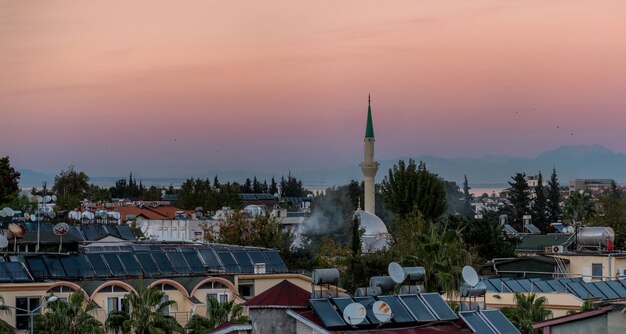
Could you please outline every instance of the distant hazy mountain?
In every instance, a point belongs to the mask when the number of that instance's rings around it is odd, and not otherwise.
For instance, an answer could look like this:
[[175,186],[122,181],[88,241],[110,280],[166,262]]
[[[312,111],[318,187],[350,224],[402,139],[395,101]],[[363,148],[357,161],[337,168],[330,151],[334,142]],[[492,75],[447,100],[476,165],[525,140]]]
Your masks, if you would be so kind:
[[[564,146],[543,153],[534,158],[525,158],[505,156],[486,156],[478,158],[444,158],[428,155],[415,157],[415,161],[425,161],[428,169],[437,173],[445,179],[455,181],[460,184],[463,180],[463,176],[467,174],[468,180],[473,187],[504,187],[515,172],[524,172],[528,175],[536,175],[540,170],[543,174],[545,179],[549,178],[552,168],[556,168],[559,180],[562,185],[566,185],[571,178],[613,178],[619,183],[626,183],[626,154],[616,153],[600,145],[581,145],[579,146]],[[300,172],[296,174],[308,184],[342,184],[351,179],[361,179],[360,168],[356,165],[340,168],[307,172]],[[381,165],[377,177],[378,181],[382,180],[392,166],[400,159],[392,161],[380,161]]]
[[[564,146],[543,153],[534,158],[525,158],[505,156],[486,156],[478,158],[459,157],[455,158],[445,158],[428,155],[415,157],[415,161],[425,161],[428,169],[437,173],[444,178],[461,184],[465,174],[473,187],[504,187],[515,172],[524,172],[528,175],[535,175],[539,170],[543,173],[544,179],[548,179],[553,167],[556,167],[559,180],[562,185],[566,185],[571,178],[611,178],[620,183],[626,183],[626,154],[616,153],[600,145],[581,145],[577,146]],[[293,175],[301,179],[308,187],[321,187],[344,184],[353,179],[361,180],[362,176],[357,162],[353,165],[315,171],[292,171]],[[256,175],[258,180],[270,180],[273,175],[266,172],[235,170],[197,174],[196,177],[212,178],[217,174],[221,182],[230,181],[243,181]],[[22,175],[20,185],[24,187],[41,186],[41,182],[46,180],[51,184],[55,176],[20,168]],[[138,178],[146,185],[175,186],[183,182],[187,177]],[[405,157],[394,160],[380,161],[381,165],[377,177],[379,183],[392,166]],[[127,176],[92,177],[92,182],[102,185],[113,185],[116,180]],[[277,183],[280,176],[276,175]]]

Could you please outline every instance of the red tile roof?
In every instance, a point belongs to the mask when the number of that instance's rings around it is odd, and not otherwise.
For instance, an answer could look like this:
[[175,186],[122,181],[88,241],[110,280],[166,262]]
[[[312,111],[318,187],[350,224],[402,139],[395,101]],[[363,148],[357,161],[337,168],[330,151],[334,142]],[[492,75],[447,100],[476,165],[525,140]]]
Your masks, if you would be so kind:
[[286,280],[284,280],[273,287],[249,300],[242,305],[253,308],[304,308],[308,307],[308,301],[311,297],[311,292],[303,289]]

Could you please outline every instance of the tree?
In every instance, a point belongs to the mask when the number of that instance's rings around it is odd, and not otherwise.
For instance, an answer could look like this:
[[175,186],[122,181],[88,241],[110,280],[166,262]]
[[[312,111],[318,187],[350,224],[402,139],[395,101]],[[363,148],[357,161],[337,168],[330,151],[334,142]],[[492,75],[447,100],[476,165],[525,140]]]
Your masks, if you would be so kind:
[[561,195],[559,187],[559,183],[557,177],[556,169],[554,167],[553,169],[550,180],[548,183],[548,192],[547,205],[548,219],[549,223],[554,223],[559,221],[562,217],[561,199]]
[[280,186],[280,193],[281,197],[299,197],[306,196],[309,192],[304,189],[303,182],[295,177],[289,172],[286,180],[284,176],[281,177]]
[[597,214],[592,218],[590,220],[591,225],[597,226],[610,227],[615,231],[615,246],[622,249],[626,248],[626,200],[616,198],[616,197],[609,194],[598,199],[598,206],[599,208]]
[[530,192],[525,173],[517,173],[511,177],[513,182],[509,181],[510,188],[508,190],[510,204],[505,209],[508,214],[512,217],[514,221],[518,222],[519,227],[521,227],[522,216],[530,213],[529,205],[530,201],[529,198]]
[[576,192],[572,193],[565,201],[565,215],[569,218],[580,222],[585,221],[595,216],[596,212],[594,204],[593,205],[591,194],[581,191]]
[[193,315],[185,327],[187,329],[189,329],[189,334],[207,334],[216,327],[225,322],[231,321],[236,322],[246,322],[248,317],[242,316],[242,306],[233,300],[226,302],[219,302],[215,297],[210,296],[207,301],[208,302],[207,309],[207,316],[205,317],[198,315]]
[[469,218],[460,222],[460,226],[465,244],[475,250],[480,258],[485,262],[494,258],[503,257],[514,257],[516,248],[519,242],[517,238],[510,238],[505,232],[496,214],[487,212],[482,214],[482,218]]
[[269,187],[268,192],[273,195],[278,193],[278,186],[276,182],[274,177],[272,177],[271,182]]
[[97,320],[91,313],[95,309],[95,305],[86,303],[84,293],[80,291],[74,291],[66,301],[56,300],[47,305],[48,311],[41,315],[37,315],[36,324],[37,333],[39,331],[51,334],[74,334],[91,333],[96,334],[100,333],[104,334],[103,324]]
[[70,165],[67,170],[63,170],[57,175],[55,177],[54,183],[52,191],[57,194],[57,206],[62,210],[71,210],[80,205],[81,200],[87,197],[89,190],[89,177],[84,172],[75,170],[74,166]]
[[8,156],[3,156],[5,157],[0,158],[0,205],[11,201],[15,199],[20,191],[19,186],[20,173],[18,172],[11,166],[10,161]]
[[623,197],[623,192],[622,190],[613,179],[611,182],[609,190],[609,194],[615,198],[620,199],[624,198]]
[[541,172],[539,172],[538,177],[538,181],[537,185],[534,189],[535,195],[533,206],[532,214],[533,220],[533,224],[537,226],[543,233],[549,233],[551,230],[548,219],[548,205],[546,195],[546,191],[543,185],[543,178]]
[[420,162],[418,167],[413,159],[410,159],[408,165],[402,160],[391,168],[382,183],[382,194],[384,199],[385,207],[400,217],[407,217],[419,211],[427,221],[434,221],[440,218],[445,211],[447,206],[443,184],[437,175],[428,171],[424,163]]
[[469,218],[473,217],[474,213],[472,209],[471,205],[473,201],[473,196],[470,192],[470,189],[466,175],[464,175],[463,190],[463,200],[464,198],[463,206],[463,210],[462,214],[464,218]]
[[447,225],[428,223],[421,214],[418,213],[402,219],[398,222],[398,233],[394,235],[390,252],[394,258],[401,259],[401,263],[406,266],[423,266],[426,270],[426,275],[424,279],[424,285],[427,291],[445,292],[450,295],[456,294],[461,283],[460,274],[463,266],[471,264],[472,257],[465,244],[460,229],[449,229]]
[[265,215],[261,215],[254,217],[249,217],[245,214],[240,212],[235,212],[228,216],[225,221],[220,224],[219,231],[206,231],[205,237],[208,241],[235,245],[271,248],[282,250],[287,250],[293,241],[293,235],[287,231],[283,231],[282,227],[276,218]]
[[[166,310],[172,305],[177,303],[172,300],[164,300],[165,293],[153,287],[149,288],[144,288],[141,282],[137,292],[133,291],[125,295],[128,301],[131,310],[128,318],[122,321],[122,329],[123,333],[142,334],[165,333],[165,334],[176,333],[184,333],[184,328],[178,323],[174,317],[166,314]],[[107,318],[108,329],[115,330],[114,326],[119,326],[118,318],[123,317],[118,313],[111,313],[114,317],[110,322]]]
[[545,309],[544,305],[547,303],[547,299],[544,297],[537,298],[534,293],[523,294],[519,293],[515,293],[514,299],[516,304],[516,308],[503,308],[502,311],[513,324],[517,328],[524,334],[529,334],[540,333],[540,330],[534,330],[532,326],[535,323],[543,321],[553,313]]

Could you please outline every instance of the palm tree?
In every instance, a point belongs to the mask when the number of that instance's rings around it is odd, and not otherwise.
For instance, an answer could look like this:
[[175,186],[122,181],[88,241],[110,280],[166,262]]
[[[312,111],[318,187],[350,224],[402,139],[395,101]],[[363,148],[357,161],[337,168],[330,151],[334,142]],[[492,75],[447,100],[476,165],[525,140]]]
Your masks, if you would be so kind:
[[153,287],[149,288],[144,288],[141,282],[137,292],[133,291],[126,295],[131,310],[127,318],[119,312],[111,312],[106,322],[108,329],[116,332],[120,331],[124,333],[141,334],[158,334],[185,333],[183,327],[177,322],[175,318],[165,313],[169,306],[175,304],[175,301],[163,301],[165,293]]
[[228,321],[244,322],[248,319],[242,315],[242,306],[234,302],[234,300],[220,303],[215,297],[211,296],[208,298],[207,311],[207,316],[205,317],[198,315],[194,315],[190,320],[186,326],[186,328],[190,330],[188,334],[206,334],[219,325]]
[[565,212],[568,217],[573,219],[576,221],[582,221],[586,220],[595,216],[596,212],[592,199],[591,195],[582,191],[574,192],[571,196],[566,199],[565,204]]
[[461,283],[460,274],[463,266],[471,263],[471,255],[464,244],[460,229],[449,229],[446,225],[432,223],[428,224],[419,216],[403,223],[392,247],[392,251],[396,257],[401,258],[402,265],[418,265],[426,268],[426,275],[424,279],[424,287],[429,291],[445,292],[453,295],[458,292],[458,288]]
[[115,310],[117,311],[111,311],[108,316],[105,322],[105,328],[110,331],[111,331],[115,334],[124,334],[124,322],[130,318],[128,313],[123,311]]
[[66,302],[58,299],[47,304],[48,312],[37,316],[36,321],[36,325],[37,331],[54,334],[76,334],[85,333],[104,334],[104,329],[102,323],[97,320],[90,312],[96,307],[92,304],[85,303],[85,295],[80,291],[75,291],[69,297]]
[[[15,328],[5,321],[1,319],[0,320],[0,333],[15,334]],[[4,313],[8,315],[12,314],[11,313],[11,309],[5,305],[4,304],[4,300],[0,295],[0,313]]]
[[533,329],[532,324],[543,321],[552,314],[552,312],[543,308],[547,301],[546,297],[539,297],[538,299],[534,293],[523,294],[519,293],[515,293],[515,298],[516,308],[503,308],[502,311],[517,328],[524,334],[532,334],[539,333],[539,331]]

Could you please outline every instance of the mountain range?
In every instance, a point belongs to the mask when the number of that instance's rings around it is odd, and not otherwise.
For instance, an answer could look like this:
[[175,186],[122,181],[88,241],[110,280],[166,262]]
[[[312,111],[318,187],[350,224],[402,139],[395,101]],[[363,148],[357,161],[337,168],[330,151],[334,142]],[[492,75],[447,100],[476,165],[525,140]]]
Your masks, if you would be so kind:
[[[461,184],[466,174],[471,187],[505,187],[513,174],[521,171],[529,175],[535,175],[541,170],[545,181],[549,178],[553,167],[556,168],[560,184],[565,185],[571,178],[610,178],[619,183],[626,183],[626,154],[614,152],[600,145],[578,145],[576,146],[563,146],[540,154],[533,158],[493,155],[475,158],[463,157],[446,158],[429,155],[414,157],[415,161],[422,161],[427,164],[427,169],[436,173],[445,179]],[[361,180],[360,167],[356,164],[319,170],[303,171],[292,171],[293,175],[302,180],[306,187],[317,188],[344,184],[352,179]],[[218,174],[220,181],[236,181],[241,182],[256,175],[258,180],[270,180],[273,174],[265,172],[237,170],[222,171],[217,170],[196,175],[196,177],[211,178]],[[41,186],[42,181],[52,182],[55,176],[27,169],[18,169],[22,174],[20,182],[21,187]],[[175,186],[183,182],[187,177],[173,177],[141,178],[144,185]],[[378,181],[382,180],[387,171],[401,159],[408,160],[407,156],[397,159],[380,161],[380,167],[377,177]],[[104,186],[111,186],[118,179],[126,176],[98,176],[90,178],[92,182]]]

